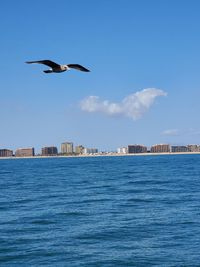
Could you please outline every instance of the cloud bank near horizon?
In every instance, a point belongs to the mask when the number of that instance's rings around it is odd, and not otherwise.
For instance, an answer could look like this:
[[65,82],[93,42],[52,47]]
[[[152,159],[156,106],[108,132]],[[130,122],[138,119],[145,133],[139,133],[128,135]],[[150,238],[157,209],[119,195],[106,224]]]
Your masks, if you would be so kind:
[[164,130],[161,134],[165,136],[173,136],[171,137],[178,136],[185,136],[200,135],[200,131],[192,128],[187,129],[182,130],[176,129],[170,129]]
[[180,131],[177,129],[166,129],[168,130],[164,130],[162,133],[162,135],[169,136],[176,136],[180,135]]
[[139,119],[148,111],[155,101],[156,98],[160,96],[165,96],[168,94],[162,90],[154,88],[147,88],[129,95],[126,97],[120,102],[111,102],[108,100],[102,100],[97,96],[89,96],[86,98],[82,100],[80,105],[82,110],[90,113],[95,112],[103,113],[109,116],[125,116],[130,118],[134,120],[138,120]]

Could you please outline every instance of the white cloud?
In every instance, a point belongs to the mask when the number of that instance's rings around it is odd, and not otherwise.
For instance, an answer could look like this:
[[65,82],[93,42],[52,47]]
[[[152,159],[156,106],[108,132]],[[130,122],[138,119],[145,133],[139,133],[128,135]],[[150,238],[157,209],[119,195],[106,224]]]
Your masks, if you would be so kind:
[[165,130],[160,134],[167,136],[187,136],[200,135],[200,131],[192,128],[188,128],[190,129],[181,130],[175,129],[171,129]]
[[177,129],[169,129],[164,131],[163,130],[162,135],[171,136],[175,136],[179,135],[179,130]]
[[90,96],[86,98],[81,101],[81,108],[83,111],[92,112],[99,112],[104,113],[111,116],[118,115],[124,115],[124,116],[132,118],[134,120],[141,118],[148,109],[152,106],[154,102],[156,97],[161,96],[165,96],[168,94],[162,90],[154,88],[147,88],[132,94],[126,97],[120,102],[119,103],[111,102],[107,100],[102,100],[97,96]]

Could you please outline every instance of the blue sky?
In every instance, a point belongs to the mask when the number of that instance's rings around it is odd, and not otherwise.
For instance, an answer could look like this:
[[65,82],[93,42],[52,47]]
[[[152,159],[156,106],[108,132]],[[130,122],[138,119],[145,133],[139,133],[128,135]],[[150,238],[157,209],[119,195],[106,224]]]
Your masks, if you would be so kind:
[[[96,1],[92,0],[28,1],[23,0],[17,1],[6,0],[1,2],[0,14],[1,20],[0,26],[1,38],[0,46],[1,56],[0,102],[1,106],[0,113],[0,148],[9,148],[14,150],[20,147],[35,147],[38,153],[43,146],[56,145],[59,149],[62,142],[71,141],[76,145],[81,144],[87,147],[96,147],[102,150],[114,150],[118,147],[125,146],[129,144],[142,144],[150,146],[156,143],[185,144],[200,143],[200,125],[199,121],[200,107],[199,103],[200,95],[200,2],[193,0],[150,0],[106,0]],[[61,64],[78,63],[90,69],[91,73],[85,73],[73,70],[59,74],[46,74],[41,71],[47,67],[40,65],[26,65],[24,61],[50,59]]]

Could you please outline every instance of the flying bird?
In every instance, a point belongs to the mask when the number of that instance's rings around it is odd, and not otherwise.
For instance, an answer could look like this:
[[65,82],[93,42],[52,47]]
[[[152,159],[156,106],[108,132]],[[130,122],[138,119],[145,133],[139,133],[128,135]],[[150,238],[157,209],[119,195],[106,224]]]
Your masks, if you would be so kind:
[[39,64],[43,64],[48,66],[52,68],[48,70],[44,70],[45,73],[58,73],[70,70],[71,68],[74,69],[75,69],[86,72],[90,72],[91,71],[82,66],[78,64],[74,64],[60,65],[50,60],[40,60],[38,61],[28,61],[25,63],[30,64],[36,63]]

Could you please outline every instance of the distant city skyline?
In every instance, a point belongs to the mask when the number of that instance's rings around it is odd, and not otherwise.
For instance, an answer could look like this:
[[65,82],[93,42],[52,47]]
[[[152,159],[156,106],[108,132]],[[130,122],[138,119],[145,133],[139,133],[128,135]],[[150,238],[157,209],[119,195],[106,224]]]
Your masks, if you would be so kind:
[[[36,154],[40,152],[41,147],[54,145],[58,147],[64,140],[72,140],[77,144],[83,144],[87,147],[98,147],[100,151],[111,150],[133,143],[150,145],[157,143],[168,143],[172,145],[200,144],[200,125],[198,115],[200,111],[200,81],[199,77],[200,69],[200,37],[199,32],[200,18],[199,14],[200,6],[200,1],[176,0],[161,1],[157,0],[128,0],[124,1],[118,0],[103,1],[84,0],[70,1],[60,0],[59,4],[51,0],[22,1],[2,1],[1,6],[1,22],[0,26],[1,36],[0,48],[1,52],[0,120],[1,124],[0,135],[0,146],[15,150],[21,147],[35,147]],[[92,72],[85,73],[74,70],[58,74],[46,74],[42,72],[44,66],[39,65],[35,67],[25,64],[25,61],[42,60],[49,59],[62,64],[78,63],[88,68]]]
[[17,157],[31,157],[37,155],[45,156],[52,155],[61,155],[84,154],[113,153],[126,154],[151,153],[158,153],[181,152],[200,152],[200,145],[198,144],[179,145],[161,144],[152,144],[149,148],[145,145],[141,144],[130,144],[126,146],[116,148],[116,149],[111,151],[107,150],[100,150],[96,147],[87,147],[80,145],[74,146],[74,142],[65,142],[60,144],[60,150],[56,145],[50,146],[41,147],[40,152],[36,153],[34,147],[19,148],[15,151],[11,149],[5,148],[0,148],[0,157],[9,157],[13,155]]

